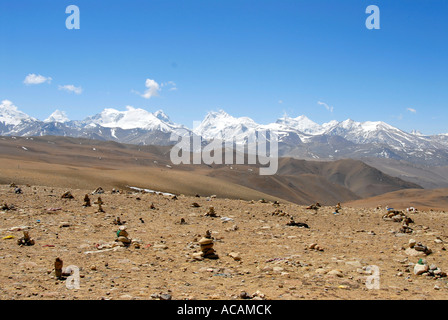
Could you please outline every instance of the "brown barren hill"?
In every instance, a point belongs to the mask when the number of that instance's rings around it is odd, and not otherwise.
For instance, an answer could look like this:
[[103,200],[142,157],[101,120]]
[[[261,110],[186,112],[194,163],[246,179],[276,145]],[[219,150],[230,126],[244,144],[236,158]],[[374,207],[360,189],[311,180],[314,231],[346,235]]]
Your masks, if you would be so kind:
[[431,210],[448,211],[448,188],[441,189],[411,189],[395,191],[377,196],[345,203],[343,204],[350,207],[367,208],[378,207],[380,206],[384,208],[388,206],[398,210],[403,210],[410,207],[413,207],[419,210]]
[[177,194],[194,195],[215,195],[236,199],[258,199],[275,200],[280,199],[299,204],[308,204],[317,202],[328,205],[355,200],[392,191],[409,188],[421,188],[418,185],[391,177],[359,161],[351,160],[342,160],[330,162],[308,161],[289,158],[280,158],[277,175],[263,176],[258,174],[259,165],[193,165],[187,164],[173,165],[170,159],[170,147],[133,145],[104,141],[65,137],[46,136],[42,137],[0,137],[0,183],[7,184],[12,183],[63,187],[68,186],[93,190],[100,186],[106,189],[135,187]]

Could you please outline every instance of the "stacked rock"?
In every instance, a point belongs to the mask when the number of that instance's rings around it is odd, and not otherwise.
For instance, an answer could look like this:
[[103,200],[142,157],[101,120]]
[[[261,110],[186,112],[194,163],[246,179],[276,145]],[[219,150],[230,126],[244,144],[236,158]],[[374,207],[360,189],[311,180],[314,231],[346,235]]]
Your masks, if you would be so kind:
[[201,250],[201,256],[202,258],[211,259],[217,259],[219,258],[214,249],[213,248],[214,244],[211,235],[210,231],[208,230],[205,235],[199,242]]
[[120,242],[123,246],[129,246],[131,243],[132,242],[127,231],[125,230],[127,229],[126,226],[120,226],[117,232],[117,237],[116,241]]
[[87,193],[84,198],[84,202],[83,207],[90,207],[91,205],[90,199]]
[[30,246],[35,244],[34,238],[33,240],[29,235],[28,231],[23,231],[24,236],[22,238],[18,239],[18,245],[23,246]]
[[213,206],[210,206],[208,211],[205,214],[205,216],[216,217],[218,216],[216,214]]
[[98,197],[98,200],[94,202],[94,203],[98,205],[98,211],[96,212],[103,212],[103,213],[105,212],[103,208],[102,207],[102,206],[104,203],[101,198],[102,197]]
[[64,193],[61,197],[63,199],[74,199],[73,194],[72,196],[71,192],[68,191]]

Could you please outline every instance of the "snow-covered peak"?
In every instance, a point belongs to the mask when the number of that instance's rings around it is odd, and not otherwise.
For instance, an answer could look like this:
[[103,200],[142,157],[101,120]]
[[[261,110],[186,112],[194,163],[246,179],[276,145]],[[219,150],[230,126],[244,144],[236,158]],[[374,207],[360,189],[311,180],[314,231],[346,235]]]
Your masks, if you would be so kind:
[[48,117],[48,118],[43,121],[46,122],[53,122],[62,123],[69,122],[70,120],[64,111],[56,110]]
[[160,120],[165,122],[168,123],[172,123],[170,119],[162,110],[159,110],[154,113],[154,116]]
[[244,135],[250,130],[253,130],[259,126],[256,122],[251,119],[252,118],[244,117],[236,118],[228,114],[225,111],[221,110],[217,112],[213,111],[208,113],[200,125],[194,128],[194,133],[203,137],[206,139],[227,139]]
[[323,131],[323,127],[320,125],[314,122],[302,114],[301,116],[295,118],[291,118],[287,116],[285,116],[277,120],[276,123],[280,125],[283,129],[287,128],[288,129],[294,129],[304,133],[311,134],[318,134]]
[[7,100],[4,100],[0,102],[0,122],[2,122],[7,125],[18,125],[21,121],[26,120],[36,120],[18,109],[11,101]]
[[139,108],[135,108],[131,106],[127,106],[125,111],[121,111],[111,108],[107,108],[97,115],[88,118],[84,121],[89,125],[94,124],[110,128],[133,129],[158,130],[167,132],[172,130],[174,128],[180,128],[181,126],[172,123],[166,115],[162,111],[158,111],[154,114],[143,109]]

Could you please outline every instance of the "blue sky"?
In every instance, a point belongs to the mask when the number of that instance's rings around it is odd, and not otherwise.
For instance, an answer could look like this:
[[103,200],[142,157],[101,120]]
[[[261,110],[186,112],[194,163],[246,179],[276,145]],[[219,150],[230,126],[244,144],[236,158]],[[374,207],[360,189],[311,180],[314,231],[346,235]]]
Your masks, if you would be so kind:
[[[79,0],[0,1],[0,100],[10,100],[23,112],[43,120],[56,109],[65,111],[71,120],[80,120],[109,108],[124,110],[127,105],[152,111],[162,109],[175,122],[191,127],[194,121],[202,120],[208,111],[222,109],[235,116],[248,116],[260,123],[271,123],[286,113],[293,118],[304,114],[317,123],[350,118],[357,121],[384,121],[407,131],[415,129],[427,134],[448,133],[448,29],[447,24],[448,2],[444,0],[230,0],[131,0],[127,1]],[[365,27],[366,7],[376,4],[380,10],[380,30],[369,30]],[[80,8],[80,30],[66,29],[66,7],[73,4]],[[30,73],[52,79],[39,84],[25,84],[24,80]],[[145,94],[147,78],[160,87],[156,95]],[[69,85],[81,89],[78,93],[62,88]]]

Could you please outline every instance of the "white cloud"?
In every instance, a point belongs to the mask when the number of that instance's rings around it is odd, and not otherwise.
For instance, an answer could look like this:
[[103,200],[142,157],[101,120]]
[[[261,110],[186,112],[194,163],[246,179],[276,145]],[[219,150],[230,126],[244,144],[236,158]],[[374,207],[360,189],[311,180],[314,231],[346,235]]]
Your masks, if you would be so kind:
[[41,84],[46,82],[50,83],[52,80],[52,78],[50,77],[45,77],[41,75],[32,74],[28,74],[25,79],[24,82],[24,83],[28,85]]
[[412,113],[416,113],[417,111],[415,109],[411,108],[407,108],[406,110]]
[[329,105],[323,102],[320,101],[316,102],[320,105],[323,105],[328,111],[333,112],[333,106],[329,106]]
[[168,90],[171,91],[175,91],[177,90],[177,86],[175,82],[171,81],[167,81],[169,82],[162,83],[161,86],[162,87],[169,87]]
[[61,86],[60,84],[59,89],[59,90],[63,90],[68,92],[72,92],[79,95],[79,94],[83,93],[81,92],[83,91],[81,87],[77,87],[73,85],[67,85]]
[[154,80],[150,79],[146,79],[145,85],[147,89],[141,96],[144,98],[149,99],[154,96],[158,96],[158,92],[162,89],[160,89],[160,85]]

